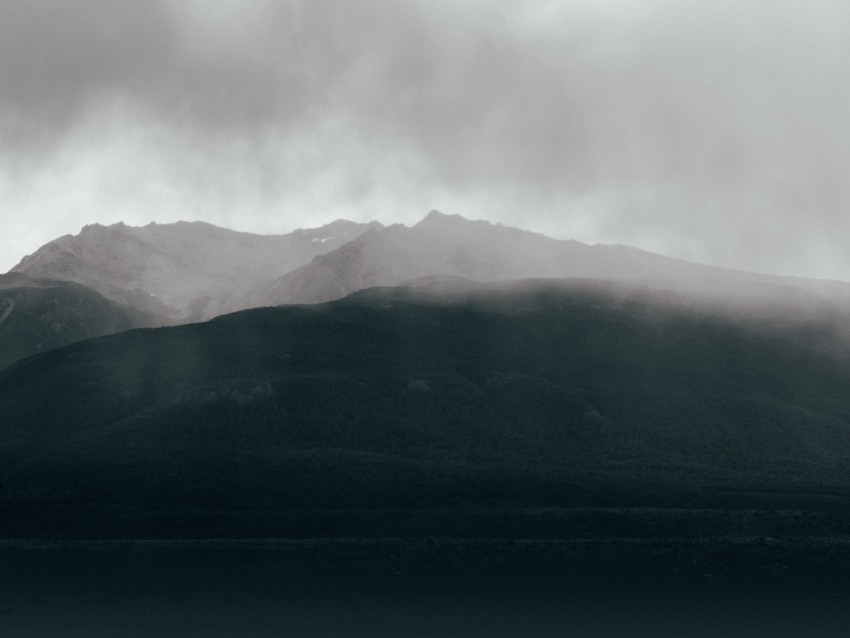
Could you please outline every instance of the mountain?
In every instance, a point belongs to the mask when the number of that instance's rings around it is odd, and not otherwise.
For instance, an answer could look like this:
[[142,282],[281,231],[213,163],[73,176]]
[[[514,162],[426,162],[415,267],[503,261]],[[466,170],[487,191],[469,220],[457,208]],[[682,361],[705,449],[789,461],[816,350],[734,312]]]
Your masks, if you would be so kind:
[[[370,289],[327,304],[248,310],[192,325],[127,332],[77,343],[20,362],[0,372],[0,528],[4,536],[76,533],[113,537],[128,534],[280,536],[290,534],[351,536],[362,518],[390,508],[427,512],[417,525],[444,508],[575,505],[692,502],[702,494],[813,493],[850,490],[850,354],[847,311],[824,301],[817,317],[793,316],[788,321],[757,321],[758,301],[749,313],[676,291],[655,291],[635,284],[572,279],[481,284],[449,278],[398,288]],[[298,527],[319,512],[336,512],[327,527]]]
[[139,311],[106,299],[95,291],[75,283],[30,277],[22,274],[0,275],[0,369],[5,367],[17,360],[74,342],[138,327],[150,326],[155,319]]
[[107,298],[157,316],[162,324],[198,321],[220,314],[221,308],[234,294],[290,271],[310,261],[313,257],[341,246],[378,224],[359,224],[342,219],[320,228],[295,231],[286,235],[267,236],[231,231],[200,222],[182,222],[132,227],[120,223],[109,226],[88,225],[78,235],[59,237],[25,258],[10,271],[34,276],[75,282],[95,290]]
[[478,281],[573,277],[628,281],[654,288],[702,294],[729,302],[763,294],[774,297],[781,286],[791,298],[805,291],[850,305],[850,284],[763,275],[695,264],[620,245],[588,245],[575,241],[554,239],[531,232],[433,211],[412,228],[400,225],[361,224],[340,220],[317,229],[299,230],[287,235],[265,236],[236,232],[199,222],[130,227],[123,224],[86,226],[79,235],[60,237],[22,260],[11,272],[79,283],[114,301],[156,317],[160,325],[195,322],[242,309],[293,303],[322,303],[373,286],[390,286],[435,276],[455,276]]
[[850,304],[850,285],[771,276],[706,266],[658,255],[623,245],[588,245],[575,241],[554,239],[535,233],[482,221],[470,221],[460,216],[431,211],[422,221],[412,227],[397,225],[371,231],[291,272],[236,299],[238,303],[229,309],[288,303],[317,303],[340,298],[358,290],[375,286],[390,286],[429,276],[456,276],[481,281],[514,279],[575,277],[639,282],[657,288],[669,288],[712,295],[745,297],[752,293],[754,284],[819,290],[830,296],[839,296]]

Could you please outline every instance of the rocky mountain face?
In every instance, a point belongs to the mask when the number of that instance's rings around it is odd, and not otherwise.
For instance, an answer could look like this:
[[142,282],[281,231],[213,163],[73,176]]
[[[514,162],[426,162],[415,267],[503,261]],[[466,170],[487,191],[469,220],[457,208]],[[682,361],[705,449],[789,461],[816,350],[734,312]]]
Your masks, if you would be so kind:
[[344,245],[378,224],[360,224],[339,220],[320,228],[298,230],[287,235],[265,236],[228,230],[199,222],[180,222],[172,224],[150,224],[144,227],[130,227],[120,223],[106,227],[96,224],[85,227],[79,235],[59,237],[24,259],[10,271],[32,276],[75,282],[95,290],[107,298],[156,316],[161,324],[182,323],[205,320],[220,313],[234,295],[300,267],[316,256]]
[[163,325],[201,321],[236,310],[284,304],[318,303],[341,298],[356,291],[377,286],[393,286],[428,277],[457,277],[477,281],[564,277],[629,281],[655,288],[702,294],[726,304],[758,297],[800,297],[808,303],[811,293],[850,305],[850,284],[769,276],[695,264],[620,245],[588,245],[575,241],[555,239],[531,232],[433,211],[412,228],[401,225],[359,224],[341,220],[317,229],[298,230],[287,235],[265,236],[235,232],[199,222],[131,227],[120,224],[109,226],[89,225],[78,235],[58,238],[22,260],[11,272],[79,283],[114,301],[153,316]]
[[33,278],[19,273],[0,275],[0,369],[28,356],[81,340],[122,331],[132,328],[152,325],[154,318],[135,309],[107,299],[89,288],[70,282]]
[[[364,288],[397,285],[424,277],[439,276],[456,276],[478,281],[569,277],[640,282],[647,286],[693,292],[699,291],[708,296],[747,298],[758,288],[767,286],[773,295],[777,286],[810,288],[815,283],[706,266],[658,255],[623,245],[587,245],[576,241],[558,240],[534,233],[483,221],[470,221],[459,216],[432,212],[414,227],[396,225],[366,233],[345,245],[313,260],[308,264],[238,298],[239,304],[231,308],[290,303],[316,303],[337,299]],[[850,286],[843,284],[820,284],[823,291],[850,299]]]
[[[51,280],[52,304],[66,307],[37,317],[80,317],[77,328],[61,328],[46,319],[57,338],[35,337],[40,319],[27,328],[33,335],[19,338],[19,329],[7,328],[0,341],[6,363],[42,349],[128,327],[199,322],[234,311],[265,306],[321,303],[374,287],[408,285],[436,279],[477,282],[556,278],[569,278],[627,282],[653,290],[686,293],[690,303],[698,302],[725,317],[734,312],[750,316],[752,321],[798,322],[820,317],[823,305],[838,305],[850,310],[850,284],[770,276],[699,265],[620,245],[588,245],[575,241],[559,240],[523,230],[432,211],[415,226],[363,224],[340,220],[316,229],[302,229],[286,235],[266,236],[231,231],[200,222],[130,227],[123,224],[86,226],[79,235],[58,238],[24,259],[9,274],[29,277],[25,286],[30,297],[47,293],[31,289],[37,279]],[[0,316],[5,315],[7,327],[24,318],[22,291],[8,292]],[[77,288],[65,287],[60,298],[58,280],[78,284]],[[114,304],[105,307],[100,295]]]

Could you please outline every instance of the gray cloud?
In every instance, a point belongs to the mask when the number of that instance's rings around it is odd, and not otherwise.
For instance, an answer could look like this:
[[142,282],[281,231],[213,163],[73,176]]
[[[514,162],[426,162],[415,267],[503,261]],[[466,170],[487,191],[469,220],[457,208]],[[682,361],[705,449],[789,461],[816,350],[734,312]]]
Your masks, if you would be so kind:
[[[4,252],[21,251],[91,221],[201,219],[257,231],[283,231],[341,216],[411,222],[433,206],[588,241],[617,241],[697,260],[746,268],[850,279],[850,260],[838,242],[850,229],[850,189],[844,177],[850,160],[850,87],[843,80],[850,55],[846,41],[850,12],[840,1],[636,2],[612,0],[425,2],[319,0],[286,2],[267,0],[33,0],[23,3],[0,0],[0,212],[23,238],[3,245]],[[24,216],[44,232],[24,227]]]
[[46,144],[65,132],[83,112],[105,94],[121,91],[144,95],[162,69],[172,64],[175,57],[176,33],[164,6],[159,2],[123,0],[35,0],[24,2],[6,0],[0,4],[0,123],[4,144]]

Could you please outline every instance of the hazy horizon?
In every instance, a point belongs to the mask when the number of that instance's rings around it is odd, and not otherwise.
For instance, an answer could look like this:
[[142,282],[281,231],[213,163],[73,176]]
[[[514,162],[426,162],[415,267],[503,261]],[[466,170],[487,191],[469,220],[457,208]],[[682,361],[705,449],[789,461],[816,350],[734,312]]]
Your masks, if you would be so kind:
[[139,225],[198,220],[241,231],[276,235],[341,219],[412,225],[433,209],[589,243],[620,243],[695,262],[759,272],[850,280],[850,257],[842,242],[850,230],[850,186],[844,172],[850,161],[850,88],[843,82],[850,8],[837,0],[713,2],[548,0],[447,2],[212,0],[36,0],[0,6],[0,273],[47,242],[93,223]]

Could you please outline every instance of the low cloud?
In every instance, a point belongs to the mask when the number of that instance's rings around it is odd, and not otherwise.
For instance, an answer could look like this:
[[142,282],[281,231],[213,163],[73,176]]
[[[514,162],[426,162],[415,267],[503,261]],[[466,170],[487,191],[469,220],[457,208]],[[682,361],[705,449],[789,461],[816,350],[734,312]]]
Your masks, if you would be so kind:
[[837,1],[651,2],[538,2],[476,1],[470,3],[320,0],[297,2],[214,0],[31,0],[0,4],[0,214],[12,233],[1,241],[6,268],[47,240],[93,221],[138,223],[196,218],[256,232],[280,232],[341,217],[411,223],[432,207],[587,241],[624,242],[680,257],[743,268],[850,279],[850,262],[839,242],[850,230],[846,168],[850,160],[850,89],[844,80],[850,10]]

